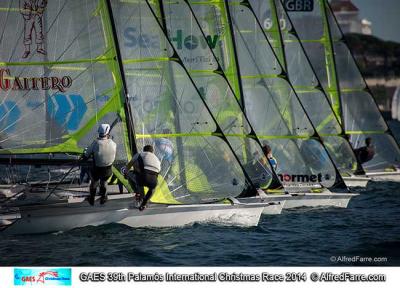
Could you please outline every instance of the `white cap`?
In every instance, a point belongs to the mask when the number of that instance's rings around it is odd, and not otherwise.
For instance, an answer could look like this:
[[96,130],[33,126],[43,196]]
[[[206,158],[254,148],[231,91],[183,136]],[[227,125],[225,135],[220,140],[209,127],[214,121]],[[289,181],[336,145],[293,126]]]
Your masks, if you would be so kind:
[[104,137],[108,135],[110,132],[110,125],[108,124],[101,124],[98,129],[98,132],[100,137]]

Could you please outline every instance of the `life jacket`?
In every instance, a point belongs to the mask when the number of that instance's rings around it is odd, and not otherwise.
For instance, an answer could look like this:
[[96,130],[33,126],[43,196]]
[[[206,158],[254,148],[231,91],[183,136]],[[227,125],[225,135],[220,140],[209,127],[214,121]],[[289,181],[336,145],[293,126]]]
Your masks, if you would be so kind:
[[140,170],[138,171],[143,172],[144,170],[148,170],[157,173],[159,173],[161,169],[161,164],[159,160],[155,154],[150,152],[143,152],[136,154],[134,157],[134,166],[135,170]]
[[104,167],[111,166],[113,163],[115,159],[116,155],[116,144],[112,139],[104,138],[100,138],[93,141],[93,143],[86,149],[85,154],[85,156],[88,157],[93,156],[94,162],[95,167]]
[[276,170],[277,168],[277,163],[278,165],[276,158],[274,157],[270,157],[272,158],[268,158],[268,160],[273,169]]

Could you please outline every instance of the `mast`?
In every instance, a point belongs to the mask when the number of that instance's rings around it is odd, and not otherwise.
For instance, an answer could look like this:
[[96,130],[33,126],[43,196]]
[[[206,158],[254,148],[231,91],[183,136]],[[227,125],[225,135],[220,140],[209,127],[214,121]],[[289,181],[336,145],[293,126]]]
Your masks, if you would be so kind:
[[[174,82],[172,78],[173,76],[173,72],[170,65],[168,65],[168,71],[167,75],[168,81],[175,96],[176,94],[176,89],[175,80]],[[181,131],[180,115],[179,114],[176,110],[177,110],[175,106],[173,106],[174,120],[175,127],[176,127],[178,131]],[[165,14],[163,5],[160,1],[157,1],[161,19],[162,23],[162,27],[168,27],[165,25],[167,25],[165,21]],[[178,152],[179,151],[184,151],[183,146],[182,138],[181,137],[177,137],[176,139]],[[179,166],[182,168],[180,169],[185,171],[186,167],[185,166],[184,156],[180,157],[179,158]],[[187,179],[187,173],[183,173],[184,182],[183,180],[183,182],[186,187]],[[150,10],[152,9],[149,6]],[[156,21],[158,22],[157,18]],[[163,29],[160,30],[164,31]]]
[[285,45],[281,31],[280,23],[277,11],[277,7],[275,1],[276,0],[269,0],[271,7],[272,20],[273,26],[275,23],[276,31],[277,32],[273,31],[277,34],[277,38],[276,36],[274,40],[278,42],[278,51],[277,56],[278,58],[281,62],[286,72],[288,71],[288,67],[287,62],[285,51]]
[[[165,27],[159,21],[157,16],[154,12],[148,0],[146,0],[147,5],[152,14],[165,36],[167,41],[173,50],[174,54],[173,57],[176,62],[180,65],[185,72],[201,100],[209,114],[213,120],[217,128],[217,129],[213,134],[219,137],[227,144],[233,155],[235,159],[240,166],[246,179],[248,185],[250,185],[254,191],[256,190],[256,186],[255,186],[246,170],[240,160],[228,139],[218,123],[216,119],[209,106],[205,100],[201,92],[195,83],[193,79],[176,50],[169,37]],[[163,6],[162,0],[158,0],[159,5]],[[165,25],[165,17],[164,18],[163,22]],[[234,97],[237,101],[236,97]]]
[[[388,129],[384,132],[389,134],[392,138],[396,144],[399,149],[400,145],[399,147],[399,142],[397,139],[394,135],[390,127],[386,122],[379,107],[375,98],[364,77],[361,73],[361,70],[354,56],[352,50],[348,49],[350,55],[355,65],[363,80],[365,87],[365,89],[370,96],[371,96],[372,100],[377,108],[381,118],[385,123]],[[333,18],[333,19],[337,25],[337,28],[343,36],[343,32],[337,20],[328,3],[325,2],[325,0],[321,0],[319,1],[323,2],[326,9],[329,9]],[[327,21],[326,12],[326,10],[324,10],[324,15],[326,19],[326,23],[329,28],[329,21]],[[343,42],[348,48],[345,37],[343,38]],[[344,121],[343,123],[343,128],[344,126]],[[335,62],[335,66],[336,68],[336,64]],[[340,94],[340,89],[339,92]]]
[[340,85],[336,68],[336,62],[334,54],[333,40],[329,23],[326,10],[326,5],[325,0],[320,0],[320,7],[322,14],[324,29],[324,34],[323,39],[324,43],[326,66],[326,71],[328,78],[328,90],[331,96],[331,101],[333,109],[336,114],[340,120],[340,123],[346,131],[345,122],[343,116]]
[[[285,73],[285,77],[284,79],[288,84],[296,98],[309,123],[314,131],[314,135],[310,138],[313,138],[319,142],[322,146],[335,170],[336,176],[336,183],[341,187],[345,187],[347,188],[342,177],[333,161],[333,160],[322,140],[317,131],[307,112],[291,82],[290,83],[289,77],[287,71],[287,67],[286,70],[278,60],[278,64]],[[269,40],[258,19],[251,5],[248,0],[244,0],[241,4],[247,7],[251,12],[257,24],[265,38],[268,44],[271,49],[271,51],[276,58],[279,59]],[[280,29],[279,30],[280,39],[282,37]],[[285,53],[283,50],[283,56]]]
[[[333,104],[329,99],[327,94],[322,87],[321,82],[310,60],[308,55],[306,54],[305,49],[303,44],[300,40],[296,30],[286,10],[282,9],[283,12],[289,22],[291,26],[291,29],[290,33],[296,38],[299,45],[308,64],[308,65],[317,81],[318,82],[316,88],[323,94],[324,98],[329,106],[330,110],[331,110],[335,120],[339,125],[341,129],[340,134],[336,136],[342,138],[348,144],[351,149],[351,154],[358,164],[359,170],[359,175],[365,175],[365,172],[361,165],[361,164],[356,156],[347,136],[345,133],[344,125],[340,123],[344,123],[341,117],[342,113],[339,115],[334,111]],[[272,9],[277,13],[277,6],[275,1],[281,1],[279,0],[270,0],[272,4]],[[336,69],[333,67],[335,81],[338,85]],[[282,46],[284,55],[286,55],[286,50],[285,46]],[[279,26],[279,34],[282,35],[282,30]],[[322,141],[325,135],[320,134]],[[339,101],[341,101],[341,97],[339,95]],[[327,149],[328,155],[330,151]],[[332,61],[336,61],[333,58]],[[329,73],[328,69],[326,73]],[[327,136],[332,136],[331,134]],[[325,142],[324,145],[326,147]]]
[[115,57],[118,64],[119,74],[122,82],[122,86],[123,90],[119,92],[124,94],[125,101],[124,102],[124,106],[128,136],[130,147],[131,153],[134,154],[138,153],[136,142],[134,126],[132,117],[131,108],[129,102],[129,94],[127,86],[123,64],[119,45],[112,9],[111,0],[101,0],[105,1],[107,14],[110,20],[110,23],[113,40],[114,47],[113,48],[115,53]]
[[235,43],[235,38],[233,30],[232,19],[228,16],[230,15],[229,8],[229,3],[227,3],[227,0],[223,0],[226,8],[227,14],[227,20],[229,28],[230,33],[229,33],[233,41],[232,46],[231,44],[234,58],[234,65],[238,79],[238,83],[240,95],[240,102],[243,111],[246,111],[245,104],[243,89],[241,78],[241,73],[240,68],[238,64],[238,58],[237,51]]
[[[206,36],[192,7],[188,0],[185,0],[185,2],[190,11],[191,15],[195,21],[206,43],[208,48],[214,59],[218,65],[217,70],[212,72],[218,74],[222,76],[226,83],[228,88],[232,93],[234,99],[234,103],[236,102],[240,111],[243,115],[243,120],[247,123],[251,130],[250,134],[245,136],[245,140],[246,146],[250,147],[249,138],[253,139],[258,147],[262,149],[262,145],[254,129],[245,112],[244,103],[244,95],[241,81],[240,77],[240,73],[238,63],[238,58],[235,44],[231,42],[227,43],[229,47],[230,51],[235,52],[234,63],[234,72],[238,78],[238,85],[240,89],[240,97],[243,102],[243,106],[241,105],[237,96],[233,89],[232,84],[228,79],[218,59],[208,41],[206,41]],[[230,27],[226,32],[233,37],[233,33],[231,20],[229,14],[225,14],[224,11],[221,16],[229,22]],[[272,166],[268,160],[268,166],[270,167],[272,176],[277,184],[281,181],[279,181],[275,171]],[[224,3],[217,4],[223,7],[220,8],[225,11],[224,7]],[[244,148],[244,153],[246,153],[246,149]]]

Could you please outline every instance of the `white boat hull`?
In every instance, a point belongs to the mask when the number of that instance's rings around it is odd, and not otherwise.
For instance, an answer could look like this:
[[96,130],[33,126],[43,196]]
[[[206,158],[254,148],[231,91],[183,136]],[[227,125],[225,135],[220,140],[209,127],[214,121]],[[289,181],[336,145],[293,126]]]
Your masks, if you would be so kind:
[[391,172],[367,172],[366,175],[373,181],[374,181],[378,182],[383,181],[400,182],[400,172],[398,169],[397,171]]
[[[245,203],[282,203],[282,209],[288,209],[302,207],[315,207],[326,206],[343,208],[347,208],[349,202],[352,197],[359,195],[360,194],[348,193],[335,193],[327,191],[317,193],[309,192],[281,194],[266,194],[260,198],[259,196],[246,198],[239,198],[240,202]],[[271,209],[268,205],[267,209]],[[270,213],[262,213],[265,214],[272,214]]]
[[347,187],[360,187],[364,188],[367,187],[368,182],[371,180],[369,177],[363,176],[352,176],[348,177],[342,177]]
[[261,215],[266,204],[238,204],[234,205],[220,204],[200,204],[198,205],[181,205],[153,207],[141,212],[137,210],[130,210],[127,216],[118,222],[132,227],[178,227],[198,223],[216,223],[224,225],[251,226],[257,226]]
[[265,207],[263,211],[262,214],[267,215],[276,215],[281,214],[282,210],[283,209],[285,200],[279,201],[271,201],[270,199],[258,196],[253,197],[239,198],[237,199],[241,202],[239,203],[252,204],[262,203],[266,203],[270,204],[266,206]]
[[285,204],[285,201],[282,201],[278,202],[270,203],[270,205],[266,206],[263,211],[262,214],[267,215],[277,215],[282,213],[283,208]]
[[249,204],[243,204],[238,202],[234,204],[208,204],[186,205],[172,205],[150,204],[148,208],[141,212],[134,205],[133,196],[126,194],[109,196],[109,201],[104,205],[100,205],[97,200],[93,207],[81,198],[69,200],[69,203],[63,203],[40,205],[28,205],[19,207],[8,213],[4,213],[5,209],[0,214],[0,228],[2,228],[1,234],[26,234],[47,233],[70,230],[75,228],[87,226],[95,226],[113,223],[119,223],[134,227],[174,227],[192,224],[209,222],[214,223],[220,223],[228,225],[251,226],[256,226],[264,209],[268,204],[261,203]]
[[290,199],[285,201],[285,205],[284,205],[283,209],[289,209],[301,207],[328,207],[347,208],[350,198],[359,194],[341,193],[324,192],[322,193],[305,193],[294,195],[292,194]]

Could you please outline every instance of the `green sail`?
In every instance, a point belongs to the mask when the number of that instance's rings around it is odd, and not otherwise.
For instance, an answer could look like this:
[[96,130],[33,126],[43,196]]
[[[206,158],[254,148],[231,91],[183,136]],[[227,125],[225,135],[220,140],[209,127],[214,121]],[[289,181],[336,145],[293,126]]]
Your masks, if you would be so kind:
[[247,184],[244,174],[231,148],[225,140],[225,135],[215,121],[183,66],[178,60],[161,26],[157,20],[162,11],[159,1],[112,1],[112,7],[123,64],[124,74],[126,78],[136,137],[139,150],[146,144],[154,144],[157,156],[162,160],[162,169],[159,176],[165,180],[152,199],[153,202],[168,203],[192,203],[207,202],[226,197],[236,196],[241,193]]
[[400,150],[381,114],[365,81],[362,76],[352,55],[344,40],[343,35],[326,0],[316,0],[313,10],[309,12],[287,11],[293,24],[317,75],[330,101],[334,111],[339,119],[354,149],[365,145],[365,138],[371,138],[375,147],[375,153],[374,158],[362,165],[366,172],[380,172],[394,170],[400,163]]
[[263,26],[264,30],[276,53],[279,57],[280,62],[287,72],[290,80],[301,102],[317,131],[322,138],[325,145],[332,159],[342,175],[350,175],[355,172],[357,160],[351,147],[344,135],[338,119],[336,116],[324,91],[320,89],[320,83],[305,53],[301,43],[296,34],[295,29],[291,24],[289,19],[279,0],[259,1],[251,0],[250,3],[257,16],[258,20]]
[[[163,3],[163,8],[165,12],[165,21],[169,37],[184,65],[211,111],[233,149],[253,185],[256,187],[268,188],[271,181],[271,177],[270,166],[263,154],[260,143],[257,138],[252,132],[251,126],[248,122],[223,71],[220,71],[218,62],[210,47],[217,45],[219,35],[203,35],[202,31],[192,13],[189,6],[183,1],[177,1],[171,2],[167,1]],[[191,26],[186,24],[191,22]]]
[[[312,128],[308,123],[305,114],[290,92],[290,88],[287,82],[280,78],[277,59],[269,49],[259,49],[268,43],[260,33],[254,33],[255,21],[251,14],[239,16],[236,12],[235,7],[239,7],[240,12],[248,10],[245,6],[241,7],[239,2],[230,1],[231,14],[229,15],[232,19],[236,41],[234,47],[237,51],[238,62],[241,73],[240,81],[243,88],[243,93],[244,107],[257,136],[267,142],[272,147],[279,162],[278,173],[282,178],[286,175],[309,175],[313,174],[330,175],[324,179],[320,179],[323,185],[329,187],[335,182],[335,176],[331,178],[331,175],[335,175],[334,166],[328,161],[328,165],[321,169],[320,159],[312,169],[306,164],[300,151],[299,144],[307,142],[307,146],[316,144],[318,151],[324,152],[316,141],[311,139],[314,133]],[[196,15],[209,31],[210,35],[219,35],[220,43],[214,49],[224,71],[230,76],[232,57],[228,57],[233,45],[228,25],[223,25],[223,19],[227,18],[226,3],[222,1],[189,1]],[[285,187],[295,186],[299,184],[311,184],[300,181],[296,183],[284,182]],[[262,44],[252,42],[254,38],[260,39]],[[258,51],[250,51],[247,46],[252,47]],[[258,53],[256,62],[253,52]],[[244,41],[245,36],[249,38]],[[231,77],[226,77],[231,81]],[[308,177],[303,177],[303,181]]]
[[[18,158],[70,159],[73,165],[75,158],[70,154],[80,154],[97,136],[98,123],[108,123],[113,124],[111,132],[118,147],[116,163],[125,163],[130,156],[130,146],[124,108],[124,96],[119,75],[118,65],[115,59],[115,48],[111,40],[110,29],[103,1],[38,1],[37,6],[30,6],[29,1],[6,1],[1,2],[0,16],[0,71],[1,76],[0,99],[0,152],[2,160]],[[34,179],[35,173],[29,169],[31,175]]]

